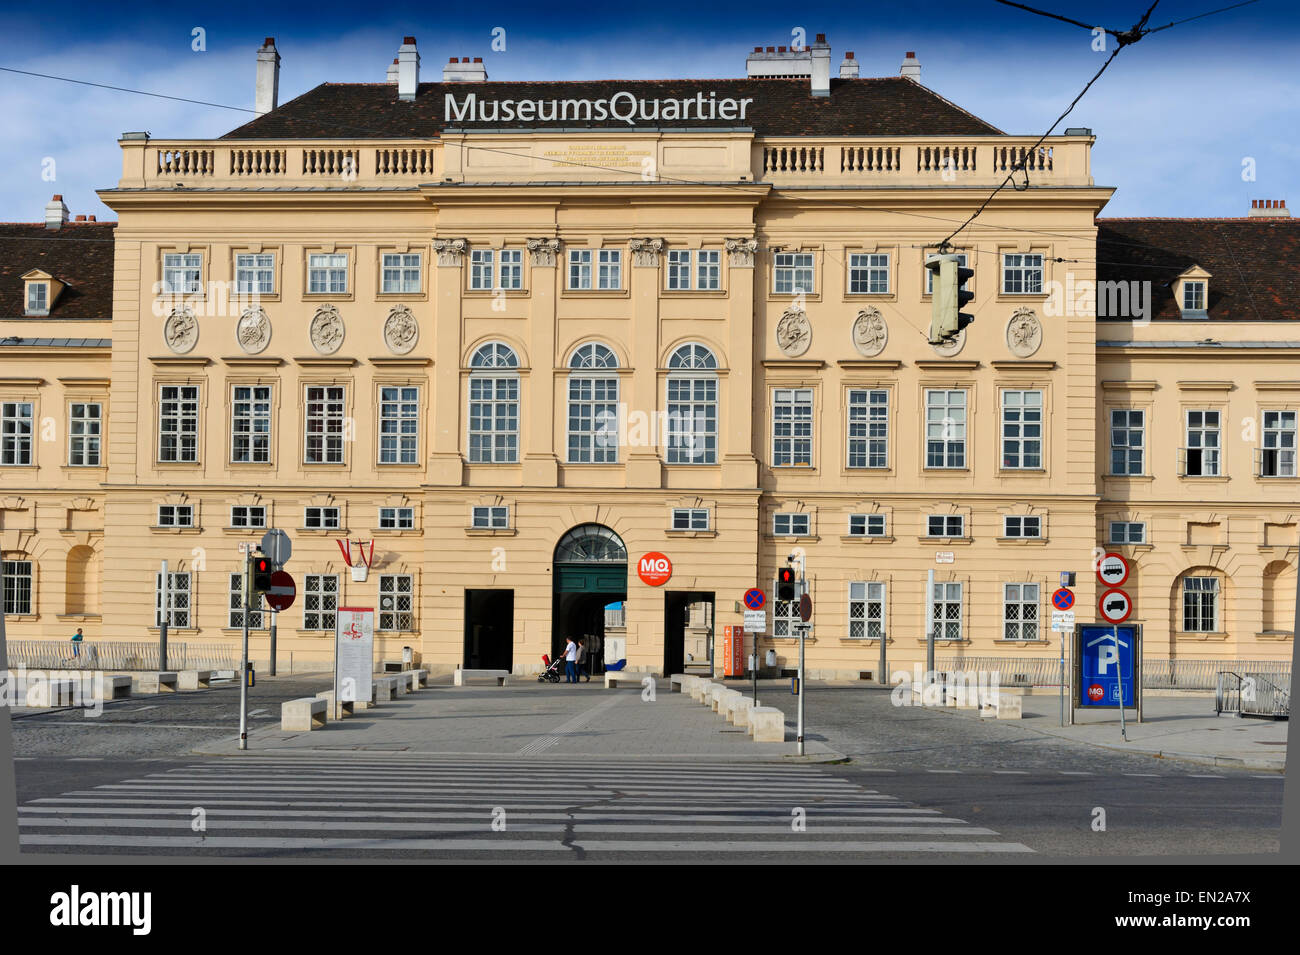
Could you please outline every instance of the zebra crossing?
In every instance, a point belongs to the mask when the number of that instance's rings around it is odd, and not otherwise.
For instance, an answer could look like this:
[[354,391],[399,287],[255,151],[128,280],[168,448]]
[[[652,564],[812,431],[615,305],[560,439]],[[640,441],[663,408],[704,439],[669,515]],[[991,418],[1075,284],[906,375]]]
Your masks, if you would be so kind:
[[268,857],[340,856],[381,857],[416,853],[432,859],[629,858],[690,853],[752,860],[756,854],[872,858],[926,854],[1029,853],[1027,845],[1001,839],[997,832],[841,779],[822,767],[668,761],[499,759],[436,757],[334,757],[314,755],[215,759],[29,801],[19,807],[20,846],[27,852],[202,854]]

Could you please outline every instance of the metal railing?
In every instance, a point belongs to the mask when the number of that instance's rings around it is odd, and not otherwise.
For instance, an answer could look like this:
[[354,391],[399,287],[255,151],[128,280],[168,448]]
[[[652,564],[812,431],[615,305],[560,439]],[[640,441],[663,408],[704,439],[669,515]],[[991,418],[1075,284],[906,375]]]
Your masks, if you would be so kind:
[[[1290,662],[1234,660],[1174,659],[1144,657],[1142,664],[1142,685],[1144,689],[1179,689],[1216,690],[1219,684],[1219,672],[1232,672],[1264,676],[1283,690],[1289,699],[1291,667]],[[1001,686],[1058,686],[1060,677],[1059,657],[1026,658],[1001,656],[959,656],[936,658],[936,670],[998,671]]]
[[1216,715],[1224,713],[1256,717],[1289,719],[1290,674],[1280,672],[1250,672],[1220,671],[1217,675],[1215,699],[1216,705]]
[[[9,640],[5,642],[8,668],[150,671],[159,669],[159,646],[154,642],[83,641],[74,653],[74,644],[70,641]],[[192,669],[231,669],[237,666],[234,647],[218,644],[168,643],[167,663],[169,670]]]

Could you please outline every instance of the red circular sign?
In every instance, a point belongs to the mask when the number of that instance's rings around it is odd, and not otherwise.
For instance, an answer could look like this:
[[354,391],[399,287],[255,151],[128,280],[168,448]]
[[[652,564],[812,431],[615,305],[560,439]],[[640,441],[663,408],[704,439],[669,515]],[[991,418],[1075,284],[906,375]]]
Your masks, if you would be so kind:
[[293,578],[287,571],[276,571],[271,574],[270,580],[271,588],[266,594],[266,599],[271,608],[278,612],[286,610],[293,604],[296,594],[296,585]]
[[1128,619],[1132,612],[1133,607],[1131,598],[1125,591],[1118,589],[1111,589],[1104,592],[1099,600],[1098,606],[1100,614],[1107,623],[1114,624],[1122,623]]
[[1128,579],[1130,572],[1130,567],[1127,560],[1119,553],[1109,552],[1097,561],[1096,570],[1098,580],[1107,587],[1113,588],[1122,586]]
[[1093,684],[1088,689],[1088,695],[1091,700],[1096,701],[1100,701],[1104,696],[1104,688],[1098,684]]
[[643,555],[637,563],[637,573],[642,582],[650,586],[663,586],[672,576],[672,564],[667,556],[658,552],[650,552]]

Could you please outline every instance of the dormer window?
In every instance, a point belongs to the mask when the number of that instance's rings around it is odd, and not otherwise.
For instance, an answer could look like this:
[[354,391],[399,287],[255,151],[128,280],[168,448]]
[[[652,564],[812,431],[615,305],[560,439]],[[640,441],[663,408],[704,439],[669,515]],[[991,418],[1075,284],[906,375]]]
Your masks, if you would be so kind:
[[49,310],[49,287],[47,282],[30,282],[27,287],[27,296],[26,315],[47,315]]
[[1208,319],[1208,287],[1211,274],[1198,265],[1194,265],[1181,274],[1173,284],[1172,291],[1183,319]]
[[1182,311],[1204,311],[1206,307],[1205,303],[1206,283],[1202,281],[1185,281],[1183,287],[1183,294]]

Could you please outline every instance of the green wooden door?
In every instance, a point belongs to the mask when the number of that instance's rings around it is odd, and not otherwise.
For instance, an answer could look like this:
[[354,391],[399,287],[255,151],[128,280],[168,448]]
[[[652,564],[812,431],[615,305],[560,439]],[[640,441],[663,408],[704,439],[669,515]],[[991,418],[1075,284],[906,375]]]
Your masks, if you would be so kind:
[[615,563],[604,564],[596,563],[562,563],[554,565],[555,591],[559,593],[604,593],[620,595],[627,593],[627,564]]

